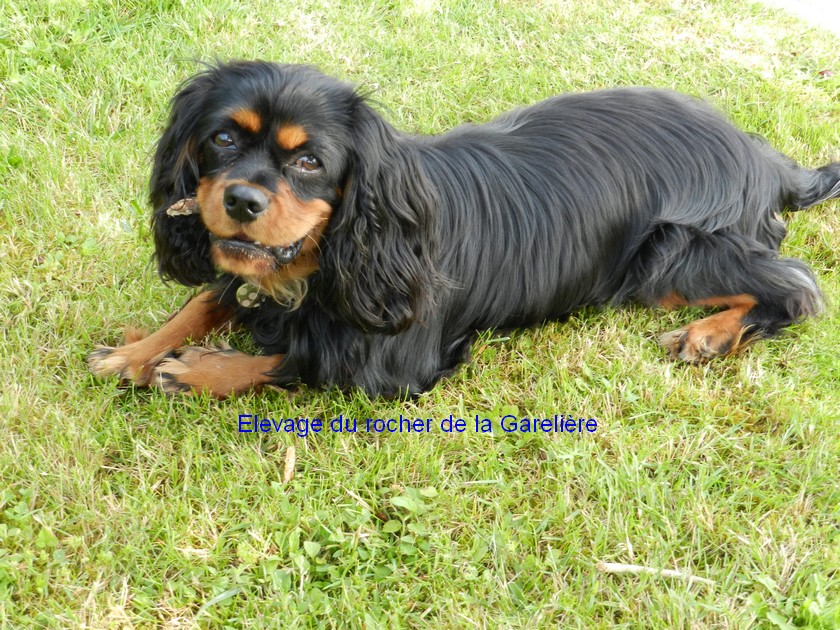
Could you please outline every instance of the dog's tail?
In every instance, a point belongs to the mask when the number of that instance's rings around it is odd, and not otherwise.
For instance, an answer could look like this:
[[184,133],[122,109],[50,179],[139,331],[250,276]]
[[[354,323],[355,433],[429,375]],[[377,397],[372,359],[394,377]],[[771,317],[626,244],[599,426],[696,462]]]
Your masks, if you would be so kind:
[[792,210],[801,210],[834,198],[840,197],[840,162],[835,162],[813,170],[801,168],[796,171],[796,180],[791,188],[788,204]]

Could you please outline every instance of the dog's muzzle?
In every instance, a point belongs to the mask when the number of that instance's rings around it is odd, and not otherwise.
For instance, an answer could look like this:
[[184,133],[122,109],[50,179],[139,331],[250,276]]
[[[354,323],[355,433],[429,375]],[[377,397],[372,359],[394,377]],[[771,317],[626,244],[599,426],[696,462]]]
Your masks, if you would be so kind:
[[292,263],[300,253],[303,243],[303,238],[287,246],[266,246],[258,242],[239,239],[221,239],[211,234],[210,241],[224,254],[240,258],[245,258],[250,260],[269,259],[277,268]]

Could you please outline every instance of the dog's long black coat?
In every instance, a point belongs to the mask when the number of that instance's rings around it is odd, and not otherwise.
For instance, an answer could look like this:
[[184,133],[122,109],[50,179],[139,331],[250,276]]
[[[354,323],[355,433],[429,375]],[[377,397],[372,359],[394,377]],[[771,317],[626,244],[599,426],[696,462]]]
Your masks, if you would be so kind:
[[172,118],[158,149],[152,183],[156,251],[162,276],[192,285],[213,281],[223,303],[234,305],[239,279],[214,271],[208,252],[207,232],[198,217],[168,217],[163,212],[172,202],[193,193],[203,168],[199,150],[213,124],[206,121],[232,105],[251,104],[272,116],[324,130],[335,186],[342,190],[321,243],[320,269],[308,278],[309,291],[296,311],[269,300],[256,310],[237,307],[237,316],[267,353],[286,354],[272,378],[277,385],[360,386],[372,395],[419,394],[466,359],[477,330],[525,326],[561,318],[583,305],[629,302],[655,305],[673,293],[690,303],[710,297],[749,294],[758,302],[743,321],[747,336],[766,336],[818,309],[819,293],[810,270],[802,262],[777,256],[786,229],[777,212],[810,206],[840,193],[840,163],[813,170],[801,168],[763,142],[734,128],[702,102],[669,91],[635,88],[560,96],[503,115],[488,124],[463,126],[435,137],[405,135],[393,129],[350,86],[307,67],[235,62],[217,67],[192,79],[174,100]]

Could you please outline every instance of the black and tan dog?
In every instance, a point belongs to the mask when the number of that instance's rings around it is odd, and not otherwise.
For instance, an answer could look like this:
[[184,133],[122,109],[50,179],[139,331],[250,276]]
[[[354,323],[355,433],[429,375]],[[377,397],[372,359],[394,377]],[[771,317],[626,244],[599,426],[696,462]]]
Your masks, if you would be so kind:
[[[727,354],[816,312],[821,298],[812,273],[803,262],[778,256],[785,229],[779,211],[803,208],[840,195],[840,162],[815,170],[803,169],[761,141],[737,130],[701,102],[665,90],[621,89],[555,97],[480,125],[466,125],[439,136],[412,136],[393,130],[353,87],[308,67],[257,62],[238,62],[216,66],[190,79],[173,99],[170,122],[158,145],[151,185],[156,255],[162,277],[206,288],[154,334],[129,338],[123,347],[95,349],[88,361],[93,372],[175,391],[206,390],[219,397],[267,384],[360,387],[373,395],[411,395],[424,391],[466,359],[477,330],[531,325],[562,318],[583,305],[629,302],[666,307],[700,305],[723,310],[661,337],[672,356],[694,363]],[[265,354],[257,357],[227,349],[184,347],[231,321],[248,329]]]

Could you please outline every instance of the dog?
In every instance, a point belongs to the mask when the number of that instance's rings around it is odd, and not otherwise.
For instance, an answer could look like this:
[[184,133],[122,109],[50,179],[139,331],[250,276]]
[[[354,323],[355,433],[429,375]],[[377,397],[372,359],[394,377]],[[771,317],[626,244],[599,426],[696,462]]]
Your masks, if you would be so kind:
[[[526,327],[564,318],[584,305],[636,303],[654,307],[702,306],[718,310],[659,339],[671,356],[694,364],[729,354],[819,311],[821,294],[807,264],[778,254],[786,229],[779,212],[802,209],[840,195],[840,161],[814,170],[801,167],[759,139],[738,130],[701,101],[663,89],[623,88],[559,96],[507,113],[484,125],[467,124],[437,136],[409,135],[395,130],[354,87],[308,66],[236,60],[211,66],[184,83],[172,100],[169,122],[157,146],[150,186],[155,255],[161,278],[204,288],[154,334],[128,333],[125,346],[96,348],[88,357],[91,372],[173,392],[206,392],[219,398],[264,386],[361,388],[372,396],[417,396],[465,362],[478,331]],[[231,324],[246,328],[263,354],[255,357],[229,348],[187,346]]]

